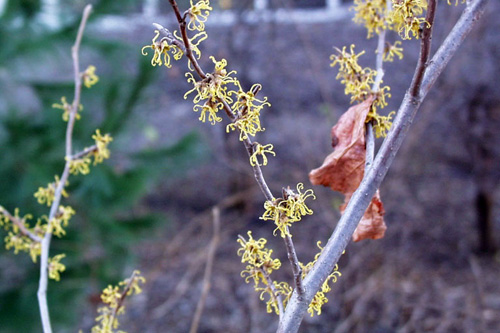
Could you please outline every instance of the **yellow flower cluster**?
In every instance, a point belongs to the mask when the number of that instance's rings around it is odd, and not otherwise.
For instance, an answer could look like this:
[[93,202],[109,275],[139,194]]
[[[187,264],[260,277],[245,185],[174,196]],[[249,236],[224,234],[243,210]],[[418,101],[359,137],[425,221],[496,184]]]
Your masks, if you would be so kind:
[[[38,191],[34,194],[34,197],[36,197],[39,204],[45,204],[50,207],[54,199],[55,194],[56,190],[60,183],[60,179],[56,174],[55,179],[55,181],[47,185],[47,187],[43,188],[44,187],[39,187]],[[64,190],[64,186],[63,189],[61,193],[63,197],[68,197],[68,193]],[[65,186],[66,186],[70,183],[66,181]]]
[[269,313],[274,312],[279,315],[278,301],[277,297],[281,295],[285,296],[285,304],[292,290],[286,282],[280,282],[272,281],[272,289],[269,284],[270,280],[270,274],[281,267],[281,263],[279,259],[273,259],[271,256],[273,251],[265,247],[267,240],[263,238],[257,240],[253,239],[251,231],[248,231],[248,240],[241,236],[237,240],[241,246],[238,250],[237,254],[242,257],[241,262],[247,264],[246,268],[242,271],[241,276],[245,278],[246,283],[253,279],[255,291],[260,292],[260,299],[265,301],[265,295],[269,296],[266,302],[267,312]]
[[[460,3],[458,2],[462,3],[466,3],[466,0],[455,0],[455,6],[456,6]],[[454,0],[447,0],[448,5],[451,5],[453,1]]]
[[88,88],[90,88],[94,85],[98,83],[99,79],[97,75],[95,73],[96,67],[92,65],[91,65],[82,73],[83,81],[84,85]]
[[[64,111],[62,117],[63,121],[67,121],[69,120],[69,116],[72,110],[72,105],[67,102],[66,97],[63,96],[61,99],[61,104],[55,103],[51,106],[56,109],[60,109]],[[80,114],[77,112],[81,112],[83,110],[83,106],[80,104],[78,107],[78,109],[75,114],[75,119],[78,120],[81,118]]]
[[411,39],[412,37],[419,38],[419,32],[421,24],[429,24],[422,15],[427,8],[427,4],[426,0],[393,0],[391,13],[388,20],[393,30],[397,31],[402,39]]
[[67,227],[70,219],[75,213],[72,207],[68,206],[62,206],[62,205],[58,207],[58,211],[55,217],[48,222],[48,226],[47,231],[53,234],[58,237],[61,237],[66,234],[64,227]]
[[91,160],[88,156],[84,156],[84,157],[73,159],[70,162],[70,173],[74,175],[76,175],[80,174],[84,175],[89,174],[90,170],[89,166],[91,162]]
[[311,196],[314,200],[316,197],[311,189],[307,190],[303,193],[301,192],[304,187],[302,183],[297,184],[297,192],[295,192],[289,188],[283,189],[283,197],[276,199],[266,201],[264,204],[265,211],[260,218],[263,220],[272,220],[277,227],[274,232],[275,233],[279,229],[281,237],[285,238],[285,236],[291,236],[289,229],[292,223],[300,221],[303,215],[310,215],[314,212],[306,205],[305,200]]
[[168,38],[166,37],[161,38],[159,41],[157,40],[160,34],[159,30],[155,30],[155,36],[152,40],[152,44],[144,46],[141,50],[142,55],[146,55],[149,53],[145,50],[149,48],[153,50],[153,57],[151,61],[152,66],[160,65],[158,66],[164,65],[169,68],[171,67],[171,60],[169,52],[171,53],[175,60],[179,60],[183,56],[183,51],[174,44],[170,44]]
[[402,39],[411,39],[411,35],[419,39],[419,30],[421,24],[426,23],[425,18],[421,16],[427,8],[427,4],[426,0],[354,0],[354,5],[351,9],[355,10],[354,22],[365,25],[368,33],[366,37],[371,38],[374,33],[378,34],[382,31],[388,29],[397,31]]
[[[351,103],[357,101],[363,101],[370,96],[376,96],[367,117],[366,122],[373,121],[375,133],[377,137],[385,136],[387,131],[391,128],[392,113],[387,116],[382,116],[377,113],[377,108],[383,108],[388,105],[386,99],[391,97],[389,92],[390,86],[382,86],[376,93],[372,92],[372,85],[377,72],[367,67],[363,68],[358,64],[358,59],[365,51],[356,54],[354,50],[355,45],[351,45],[348,53],[346,49],[345,45],[342,50],[337,49],[337,54],[333,54],[330,58],[332,60],[331,67],[339,65],[339,71],[336,78],[341,79],[341,83],[345,85],[345,94],[351,95]],[[395,42],[392,52],[397,55],[399,50]]]
[[6,237],[4,238],[5,244],[7,250],[13,249],[15,254],[22,252],[27,252],[30,256],[34,264],[41,252],[41,243],[32,239],[26,234],[26,231],[40,238],[42,238],[45,232],[41,226],[40,221],[32,228],[27,221],[33,218],[31,214],[27,214],[22,217],[19,216],[19,209],[16,208],[13,216],[4,208],[0,205],[0,225],[8,232]]
[[125,313],[125,307],[123,304],[125,297],[134,295],[142,292],[140,285],[145,283],[145,279],[138,270],[133,272],[131,277],[119,283],[118,287],[110,285],[104,289],[101,295],[101,299],[105,305],[98,308],[98,313],[100,314],[96,319],[97,325],[92,328],[91,333],[113,333],[119,327],[118,315]]
[[93,153],[94,161],[94,165],[99,164],[97,163],[102,163],[104,159],[108,159],[110,156],[110,152],[108,148],[109,143],[114,139],[108,134],[103,135],[101,134],[99,129],[97,129],[95,133],[91,138],[95,140],[95,144],[97,148]]
[[102,163],[104,159],[108,159],[110,156],[110,152],[108,148],[109,143],[114,139],[108,134],[102,135],[98,128],[93,136],[92,134],[92,138],[95,142],[95,147],[86,154],[82,156],[77,158],[67,157],[67,159],[71,158],[70,163],[70,173],[75,175],[80,174],[85,175],[89,173],[90,171],[91,156],[95,157],[94,158],[94,165]]
[[[326,279],[323,283],[320,290],[316,293],[314,297],[309,306],[308,311],[312,317],[315,313],[320,316],[321,312],[321,309],[324,304],[328,302],[328,300],[325,294],[331,291],[330,283],[334,283],[338,280],[336,279],[342,275],[338,270],[338,265],[336,265],[333,271]],[[320,250],[320,252],[315,255],[314,260],[306,265],[300,264],[302,271],[302,279],[304,279],[313,267],[317,261],[322,252],[321,241],[317,241],[317,245]]]
[[60,260],[65,257],[65,254],[60,254],[50,258],[49,259],[48,264],[49,278],[59,281],[60,279],[60,273],[64,271],[65,271],[66,268],[64,264],[60,263]]
[[360,53],[356,54],[354,50],[355,46],[353,43],[350,47],[350,52],[346,51],[345,45],[342,50],[336,48],[337,53],[330,56],[330,60],[332,60],[331,67],[338,65],[339,67],[338,73],[335,79],[340,79],[342,84],[345,86],[345,95],[351,95],[351,103],[357,101],[364,101],[371,93],[371,86],[374,82],[376,71],[375,71],[368,67],[362,68],[358,63],[358,58],[366,52],[362,50]]
[[232,106],[232,112],[236,117],[234,122],[226,126],[226,133],[238,129],[240,132],[239,140],[242,141],[249,137],[247,135],[255,136],[258,132],[265,131],[261,126],[260,119],[260,113],[264,106],[270,106],[270,102],[267,102],[267,96],[262,99],[257,99],[255,95],[254,91],[258,91],[263,87],[259,84],[254,84],[248,92],[245,92],[237,80],[238,91],[231,91],[230,95],[236,94],[236,101]]
[[367,38],[371,38],[374,33],[378,34],[387,28],[387,22],[386,18],[390,10],[387,6],[387,0],[354,0],[354,6],[350,8],[356,12],[353,21],[359,24],[362,24],[368,29]]
[[227,85],[231,83],[236,85],[237,79],[230,76],[237,73],[234,71],[226,72],[227,61],[224,59],[217,61],[212,55],[210,58],[214,63],[214,72],[206,75],[206,78],[197,82],[192,73],[186,73],[186,77],[188,77],[188,82],[193,84],[194,88],[188,91],[183,97],[187,100],[187,96],[193,92],[197,92],[192,102],[196,104],[200,102],[210,100],[214,105],[214,110],[212,111],[214,115],[221,106],[223,102],[230,103],[234,101],[229,97]]

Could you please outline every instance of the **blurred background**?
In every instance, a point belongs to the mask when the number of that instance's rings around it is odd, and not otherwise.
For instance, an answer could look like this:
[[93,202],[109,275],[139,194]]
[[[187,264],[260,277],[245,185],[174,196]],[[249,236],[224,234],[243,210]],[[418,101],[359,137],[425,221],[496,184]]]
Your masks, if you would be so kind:
[[[275,332],[278,317],[268,313],[252,286],[239,277],[243,267],[237,254],[237,235],[252,230],[255,238],[264,236],[284,265],[275,278],[292,282],[282,238],[271,236],[275,226],[261,220],[264,198],[258,189],[245,152],[235,133],[225,134],[226,120],[216,126],[199,122],[190,101],[182,98],[190,87],[184,77],[186,63],[184,59],[167,68],[153,68],[139,50],[154,37],[153,21],[175,30],[174,17],[167,0],[76,0],[1,0],[0,11],[0,203],[10,211],[19,206],[22,214],[47,215],[48,208],[37,204],[32,194],[62,172],[65,124],[59,111],[50,107],[64,96],[71,100],[73,92],[71,49],[84,5],[91,3],[95,6],[82,42],[80,61],[82,69],[94,64],[101,81],[82,95],[84,109],[75,129],[75,150],[89,145],[95,127],[112,134],[111,158],[85,176],[70,177],[69,198],[63,201],[77,211],[64,238],[52,240],[51,254],[67,253],[62,281],[49,283],[49,305],[55,332],[91,331],[102,288],[128,277],[134,268],[140,269],[148,280],[143,293],[129,301],[120,328],[128,332],[188,332],[201,291],[207,250],[212,236],[212,206],[221,208],[221,229],[209,293],[198,332]],[[495,80],[500,76],[499,3],[491,0],[484,18],[476,26],[427,97],[404,144],[381,189],[388,229],[384,239],[350,244],[339,263],[342,276],[334,287],[320,317],[305,318],[301,332],[500,332],[500,242],[500,87]],[[330,129],[350,104],[328,61],[333,48],[356,44],[356,51],[367,50],[360,63],[374,68],[376,39],[366,39],[366,30],[352,22],[351,0],[212,0],[213,11],[207,24],[208,40],[203,43],[201,65],[208,72],[213,67],[208,55],[228,59],[228,69],[238,71],[238,78],[245,88],[260,82],[272,106],[262,112],[264,131],[255,140],[274,144],[276,155],[263,170],[273,193],[302,181],[309,188],[308,174],[332,151]],[[0,259],[0,332],[40,332],[40,324],[36,297],[39,269],[26,255],[16,255],[1,248]],[[307,264],[316,252],[316,241],[326,242],[338,220],[342,196],[326,188],[314,187],[317,199],[309,205],[316,212],[292,228],[299,259]],[[410,82],[420,45],[414,40],[404,42],[405,59],[386,64],[385,83],[391,86],[392,97],[385,113],[397,109]],[[451,6],[439,2],[433,45],[435,50],[453,26],[465,5]],[[179,0],[181,11],[189,6],[188,0]],[[398,37],[390,32],[389,41]]]

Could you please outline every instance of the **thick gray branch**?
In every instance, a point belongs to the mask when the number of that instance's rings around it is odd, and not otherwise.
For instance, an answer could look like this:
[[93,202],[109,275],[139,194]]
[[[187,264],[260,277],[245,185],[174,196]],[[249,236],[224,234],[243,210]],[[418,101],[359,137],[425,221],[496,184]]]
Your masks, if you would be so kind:
[[369,169],[359,187],[352,197],[343,215],[325,247],[316,264],[303,281],[305,289],[305,295],[304,300],[300,301],[295,291],[286,308],[284,317],[279,326],[278,332],[287,333],[297,332],[303,317],[311,300],[329,274],[331,273],[348,243],[359,221],[363,215],[371,199],[380,185],[405,137],[417,111],[422,101],[444,68],[484,11],[487,0],[477,0],[471,2],[469,6],[465,9],[459,20],[427,66],[417,97],[413,97],[407,92],[395,119],[392,129],[383,143],[373,163],[373,167]]

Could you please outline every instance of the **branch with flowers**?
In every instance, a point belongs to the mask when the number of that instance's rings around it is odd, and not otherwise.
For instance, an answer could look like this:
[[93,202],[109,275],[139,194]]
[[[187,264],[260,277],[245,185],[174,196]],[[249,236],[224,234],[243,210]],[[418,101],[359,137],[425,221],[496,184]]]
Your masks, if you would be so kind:
[[[101,163],[110,157],[108,146],[113,139],[109,134],[102,134],[98,128],[92,136],[94,144],[80,151],[74,152],[73,142],[73,131],[76,121],[81,119],[81,114],[83,107],[80,103],[82,87],[90,88],[99,82],[99,77],[95,74],[96,68],[90,64],[84,71],[80,71],[79,51],[85,27],[92,9],[92,5],[87,5],[84,10],[81,22],[79,26],[75,42],[71,50],[74,74],[74,95],[71,103],[63,96],[60,103],[53,103],[53,108],[62,110],[62,120],[67,122],[65,142],[64,168],[60,176],[56,175],[53,182],[49,183],[46,187],[39,187],[34,196],[40,204],[50,207],[49,215],[44,215],[38,218],[35,225],[31,225],[29,221],[34,218],[30,213],[21,217],[19,208],[15,208],[13,215],[5,208],[0,205],[0,224],[7,232],[5,239],[6,249],[13,249],[15,254],[22,252],[27,252],[35,264],[40,256],[40,275],[37,295],[42,325],[44,333],[52,333],[52,328],[47,301],[48,279],[59,281],[66,267],[61,261],[65,256],[64,252],[50,257],[50,246],[53,235],[59,238],[65,235],[70,220],[76,213],[72,207],[61,205],[61,199],[69,196],[67,190],[69,175],[89,174],[91,164],[96,165]],[[123,312],[122,304],[126,296],[141,292],[138,283],[146,281],[136,270],[130,279],[125,281],[126,286],[122,294],[117,297],[118,291],[114,288],[112,295],[104,291],[102,299],[113,311],[109,313],[103,313],[96,320],[101,322],[103,329],[95,328],[92,332],[110,332],[117,328],[118,322],[116,317]],[[110,297],[115,299],[110,302]]]
[[[280,260],[272,257],[272,250],[266,247],[267,239],[254,239],[250,230],[246,237],[240,236],[238,254],[246,266],[242,273],[247,283],[253,281],[254,288],[266,304],[267,311],[279,315],[279,332],[296,332],[306,311],[312,316],[321,314],[322,306],[328,301],[326,294],[340,275],[337,263],[371,201],[376,199],[381,206],[377,190],[392,162],[422,101],[434,82],[469,31],[480,17],[487,0],[471,0],[460,19],[431,61],[430,49],[437,0],[354,0],[355,21],[367,27],[367,38],[378,35],[375,69],[360,66],[358,60],[366,51],[356,52],[354,45],[337,48],[331,59],[331,67],[338,67],[337,79],[345,86],[345,94],[350,95],[353,107],[365,112],[361,121],[363,133],[356,133],[364,148],[359,182],[346,196],[345,211],[325,247],[318,242],[319,251],[312,262],[304,264],[299,261],[292,239],[291,229],[294,223],[301,221],[304,216],[314,214],[305,201],[316,197],[311,189],[305,190],[301,182],[294,188],[284,187],[279,198],[273,195],[260,168],[267,164],[268,156],[275,155],[272,143],[263,144],[253,141],[253,137],[265,130],[259,117],[270,104],[266,97],[257,97],[263,86],[255,84],[246,91],[239,81],[234,70],[229,70],[227,60],[209,57],[214,66],[212,71],[204,71],[198,61],[201,57],[200,44],[208,39],[205,25],[212,9],[208,0],[190,1],[190,7],[182,13],[175,0],[169,0],[178,24],[178,30],[172,31],[155,22],[156,31],[151,44],[142,48],[142,55],[152,52],[151,64],[171,68],[173,59],[178,60],[185,56],[189,61],[185,76],[193,88],[184,94],[185,99],[193,95],[193,111],[199,114],[199,120],[214,125],[222,122],[221,110],[225,113],[229,122],[226,126],[226,133],[236,131],[248,154],[250,167],[265,199],[262,220],[274,222],[275,228],[273,234],[283,239],[293,275],[293,285],[274,279],[273,272],[281,268]],[[412,82],[397,114],[393,111],[384,116],[379,112],[388,105],[390,87],[383,84],[384,62],[403,57],[402,41],[388,42],[388,31],[393,31],[403,40],[420,39],[420,55]],[[375,137],[386,138],[375,156]],[[369,238],[381,238],[385,229],[385,224],[381,233]]]

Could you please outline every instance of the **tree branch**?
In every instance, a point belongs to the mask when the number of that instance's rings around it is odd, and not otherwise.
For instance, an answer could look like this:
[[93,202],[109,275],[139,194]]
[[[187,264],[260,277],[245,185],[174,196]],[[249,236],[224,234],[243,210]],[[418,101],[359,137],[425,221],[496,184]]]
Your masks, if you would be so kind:
[[[309,304],[323,282],[334,268],[351,237],[358,223],[368,206],[371,199],[380,185],[393,161],[395,156],[407,134],[408,130],[421,103],[437,78],[479,18],[483,13],[487,0],[475,0],[465,9],[460,18],[427,67],[424,67],[420,87],[417,93],[407,92],[397,114],[393,125],[382,145],[375,159],[372,167],[366,171],[365,176],[357,190],[353,195],[346,209],[314,267],[304,279],[305,293],[304,300],[300,300],[296,292],[293,293],[286,309],[284,317],[279,326],[278,332],[287,333],[297,332],[303,317],[307,310]],[[412,87],[419,83],[419,69],[418,67],[412,82]],[[420,52],[426,52],[425,46]]]
[[[183,39],[186,50],[186,55],[193,65],[202,80],[207,77],[190,50],[190,43],[187,35],[185,17],[186,15],[182,16],[175,0],[169,0],[175,13]],[[284,240],[288,258],[291,264],[294,276],[295,286],[300,295],[303,295],[302,279],[300,266],[293,242],[290,236],[286,236]],[[259,164],[255,163],[252,167],[255,179],[258,185],[265,197],[267,201],[272,201],[274,197],[263,175],[262,170]],[[232,112],[231,108],[225,100],[221,98],[216,99],[221,102],[226,113],[232,122],[236,121],[238,118]],[[251,157],[254,152],[254,144],[248,136],[242,141],[246,149],[248,156]],[[252,92],[255,96],[260,91],[260,87],[256,86]],[[161,27],[161,31],[167,30],[159,25],[158,28]],[[283,311],[280,311],[280,317],[281,315]],[[241,111],[244,113],[245,109]]]
[[[92,5],[87,5],[84,10],[81,22],[78,31],[75,43],[72,48],[72,53],[75,85],[74,98],[69,115],[66,133],[66,143],[65,150],[66,162],[60,180],[56,189],[48,220],[51,221],[56,215],[58,211],[62,193],[69,176],[69,169],[72,156],[72,134],[78,108],[80,104],[81,84],[81,74],[79,68],[79,49],[86,23],[92,9]],[[48,267],[49,251],[52,233],[46,232],[41,242],[40,273],[39,286],[37,294],[43,329],[44,333],[52,333],[46,295],[48,282]]]
[[207,256],[207,261],[204,274],[202,292],[196,308],[195,314],[191,324],[190,333],[195,333],[197,332],[206,299],[211,285],[210,280],[212,273],[213,266],[216,250],[219,242],[220,236],[220,211],[219,207],[215,206],[212,210],[213,220],[213,226],[214,230],[212,239],[209,246]]

